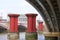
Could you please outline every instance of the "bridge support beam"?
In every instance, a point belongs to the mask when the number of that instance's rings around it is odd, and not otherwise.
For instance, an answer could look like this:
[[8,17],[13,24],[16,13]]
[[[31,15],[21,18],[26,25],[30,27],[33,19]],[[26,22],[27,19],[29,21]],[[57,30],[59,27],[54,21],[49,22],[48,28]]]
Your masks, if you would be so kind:
[[10,14],[8,15],[10,18],[10,32],[8,34],[8,39],[11,40],[19,40],[19,36],[18,29],[18,18],[19,14]]
[[27,25],[26,36],[26,40],[37,40],[37,36],[36,27],[36,18],[37,14],[26,14],[27,18]]
[[45,40],[49,40],[47,39],[52,40],[59,40],[60,38],[60,32],[44,32],[45,38]]

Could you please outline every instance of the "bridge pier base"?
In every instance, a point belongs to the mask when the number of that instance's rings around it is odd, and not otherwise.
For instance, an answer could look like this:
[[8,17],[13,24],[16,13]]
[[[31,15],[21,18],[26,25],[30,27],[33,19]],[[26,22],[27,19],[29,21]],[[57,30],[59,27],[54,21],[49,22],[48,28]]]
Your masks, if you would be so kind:
[[8,35],[8,40],[19,40],[19,36],[18,29],[18,18],[19,14],[11,14],[7,15],[10,17],[10,29]]
[[8,39],[11,40],[19,40],[19,33],[8,33]]
[[33,33],[26,33],[26,40],[37,40],[37,32]]
[[37,40],[37,36],[36,27],[36,18],[37,14],[26,14],[27,18],[27,25],[26,36],[26,40]]

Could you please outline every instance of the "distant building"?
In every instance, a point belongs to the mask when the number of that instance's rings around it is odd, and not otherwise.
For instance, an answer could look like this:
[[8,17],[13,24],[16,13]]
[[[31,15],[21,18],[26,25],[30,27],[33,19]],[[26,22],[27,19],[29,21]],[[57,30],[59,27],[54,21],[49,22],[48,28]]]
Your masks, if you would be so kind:
[[27,17],[24,15],[20,15],[18,18],[18,25],[21,25],[27,27]]

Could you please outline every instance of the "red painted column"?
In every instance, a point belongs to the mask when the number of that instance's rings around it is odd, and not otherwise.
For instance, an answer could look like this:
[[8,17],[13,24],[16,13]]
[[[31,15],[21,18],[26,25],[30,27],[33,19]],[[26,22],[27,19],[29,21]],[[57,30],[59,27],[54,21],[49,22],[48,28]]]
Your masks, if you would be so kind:
[[16,18],[15,16],[15,32],[18,32],[18,18],[19,14]]
[[38,25],[38,29],[39,31],[43,31],[43,22],[39,22]]
[[27,32],[36,32],[36,18],[37,14],[26,14],[27,18]]
[[11,14],[7,15],[10,17],[10,32],[18,32],[18,18],[19,14]]
[[26,36],[26,40],[37,40],[37,36],[36,27],[36,18],[37,14],[26,14],[27,18],[27,25]]

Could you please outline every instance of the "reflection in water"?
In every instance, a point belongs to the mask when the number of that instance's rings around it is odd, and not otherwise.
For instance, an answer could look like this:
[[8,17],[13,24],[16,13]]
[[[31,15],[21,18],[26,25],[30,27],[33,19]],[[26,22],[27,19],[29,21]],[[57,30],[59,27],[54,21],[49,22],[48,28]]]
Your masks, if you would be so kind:
[[[0,34],[0,40],[8,40],[8,34]],[[20,32],[19,35],[19,40],[25,40],[25,32]],[[39,35],[38,33],[38,40],[44,40],[44,35]]]
[[43,34],[39,35],[41,34],[38,34],[38,40],[45,40],[45,38]]
[[9,40],[7,38],[7,34],[0,34],[0,40]]
[[21,32],[19,35],[20,39],[19,37],[20,40],[25,40],[25,32]]

